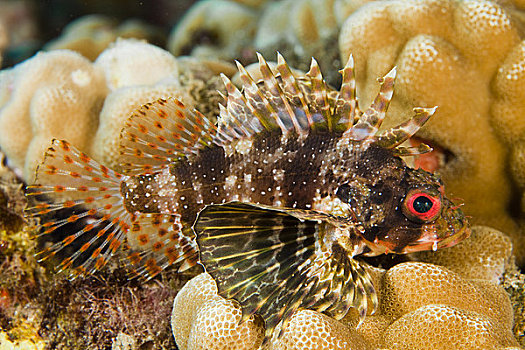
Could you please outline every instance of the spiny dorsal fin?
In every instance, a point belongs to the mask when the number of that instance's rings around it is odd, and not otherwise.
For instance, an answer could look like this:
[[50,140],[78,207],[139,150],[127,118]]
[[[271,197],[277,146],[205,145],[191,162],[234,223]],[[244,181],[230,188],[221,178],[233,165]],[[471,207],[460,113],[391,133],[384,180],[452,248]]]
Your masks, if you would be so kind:
[[281,112],[279,116],[283,121],[283,123],[289,130],[290,126],[286,126],[287,122],[291,122],[292,126],[299,135],[304,131],[296,117],[295,113],[286,96],[282,90],[276,78],[265,60],[261,54],[257,53],[261,73],[263,77],[263,81],[267,91],[269,94],[269,100],[274,109]]
[[346,121],[348,128],[352,127],[356,116],[356,112],[358,109],[358,103],[356,95],[356,87],[355,74],[354,72],[355,68],[353,56],[350,55],[345,67],[339,71],[342,75],[342,85],[336,101],[336,114],[341,115],[341,121]]
[[320,68],[316,60],[312,57],[310,68],[306,75],[310,80],[312,86],[310,94],[312,99],[311,103],[313,103],[313,113],[317,112],[321,114],[323,118],[327,123],[328,128],[330,131],[334,130],[334,125],[327,94],[328,89],[326,84],[322,76]]
[[392,148],[396,147],[408,139],[416,133],[436,111],[437,107],[429,108],[414,108],[415,115],[410,119],[397,126],[387,130],[376,136],[376,143],[380,146],[386,148]]
[[166,164],[177,160],[182,156],[196,153],[201,148],[212,144],[213,137],[216,133],[216,128],[206,117],[196,110],[191,110],[181,101],[174,98],[161,99],[144,105],[132,114],[121,131],[120,140],[121,164],[126,173],[131,175],[142,174],[150,174],[160,170]]
[[[301,123],[306,125],[302,128],[306,130],[311,128],[313,129],[315,124],[312,116],[306,99],[301,89],[298,84],[297,80],[293,73],[281,54],[278,51],[277,56],[277,69],[280,74],[284,87],[285,92],[290,98],[291,103],[304,113],[307,123]],[[301,120],[299,117],[299,123]]]
[[396,73],[395,66],[389,73],[382,78],[377,80],[380,82],[380,90],[371,105],[359,117],[358,122],[345,132],[345,136],[355,141],[362,141],[373,137],[377,132],[383,121],[393,94],[393,86]]

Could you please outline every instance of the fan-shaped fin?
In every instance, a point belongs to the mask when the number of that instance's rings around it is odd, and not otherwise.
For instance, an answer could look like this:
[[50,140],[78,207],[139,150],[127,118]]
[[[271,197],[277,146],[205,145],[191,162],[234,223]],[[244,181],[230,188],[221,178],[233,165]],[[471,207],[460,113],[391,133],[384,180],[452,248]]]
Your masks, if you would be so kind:
[[[226,298],[236,299],[243,308],[243,320],[256,313],[262,316],[266,325],[266,340],[270,337],[272,331],[281,320],[285,321],[300,307],[310,307],[314,309],[327,310],[338,317],[343,317],[351,306],[366,310],[366,298],[370,296],[376,305],[375,293],[365,270],[335,242],[332,250],[324,248],[322,240],[327,228],[338,223],[337,219],[327,214],[307,210],[279,209],[237,202],[208,206],[200,212],[194,226],[202,263],[218,285],[219,294]],[[355,296],[349,300],[344,293],[354,291]]]
[[160,272],[169,266],[182,263],[180,271],[196,265],[198,260],[198,252],[195,240],[191,238],[193,234],[184,235],[179,215],[168,215],[158,214],[142,213],[135,217],[127,236],[128,240],[127,244],[128,252],[128,256],[127,261],[131,268],[131,273],[133,277],[140,277],[145,279],[149,279],[155,277]]
[[173,98],[161,99],[144,105],[131,115],[122,131],[120,137],[121,164],[127,174],[132,175],[154,173],[167,163],[175,161],[182,156],[196,153],[198,149],[210,145],[213,137],[216,133],[216,127],[206,117],[196,110],[191,110],[180,101]]
[[25,216],[40,218],[42,231],[40,235],[46,235],[45,240],[55,242],[39,253],[42,261],[55,255],[62,260],[59,266],[60,271],[72,267],[73,275],[89,273],[99,269],[106,264],[107,260],[121,245],[131,224],[131,217],[124,207],[119,185],[125,177],[97,163],[85,154],[75,149],[65,141],[53,140],[52,146],[46,152],[44,162],[38,167],[36,180],[41,184],[27,186],[27,196],[34,197],[38,204],[25,210]]

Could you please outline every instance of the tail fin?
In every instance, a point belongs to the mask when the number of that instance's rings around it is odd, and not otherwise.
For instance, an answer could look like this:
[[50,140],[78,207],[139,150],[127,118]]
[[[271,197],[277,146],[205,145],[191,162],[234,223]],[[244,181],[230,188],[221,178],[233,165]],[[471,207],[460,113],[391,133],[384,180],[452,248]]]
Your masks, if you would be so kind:
[[183,262],[181,269],[195,265],[198,257],[195,241],[189,236],[183,235],[179,215],[170,215],[143,213],[132,214],[126,210],[125,201],[120,190],[122,182],[129,178],[99,164],[64,141],[54,140],[52,146],[47,150],[44,161],[37,170],[37,184],[28,187],[26,195],[35,199],[38,204],[26,209],[26,217],[40,218],[41,230],[40,235],[52,242],[39,253],[41,261],[55,256],[60,262],[58,271],[71,270],[71,277],[93,273],[103,267],[120,246],[128,247],[128,259],[134,275],[151,278],[170,265]]
[[53,243],[39,253],[42,261],[58,254],[62,260],[59,266],[60,271],[72,267],[72,276],[89,273],[99,269],[106,264],[109,257],[114,254],[124,241],[126,233],[130,229],[131,216],[125,209],[120,191],[120,185],[124,176],[96,162],[85,154],[75,149],[66,141],[53,140],[52,146],[46,152],[44,162],[38,167],[36,178],[39,184],[28,186],[26,196],[35,197],[38,204],[26,209],[26,217],[41,218],[41,236],[48,236]]

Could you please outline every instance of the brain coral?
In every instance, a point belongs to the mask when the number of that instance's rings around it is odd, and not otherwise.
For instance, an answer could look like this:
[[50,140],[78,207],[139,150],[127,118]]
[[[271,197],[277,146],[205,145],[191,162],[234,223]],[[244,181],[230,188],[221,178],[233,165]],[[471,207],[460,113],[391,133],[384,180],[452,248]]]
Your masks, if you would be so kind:
[[[265,350],[286,349],[396,349],[490,349],[519,348],[516,339],[512,336],[513,313],[509,298],[502,287],[487,279],[468,279],[444,267],[420,262],[407,262],[395,266],[387,271],[375,268],[371,270],[380,300],[380,306],[376,313],[368,315],[361,326],[356,328],[360,319],[354,309],[340,322],[317,312],[309,310],[299,310],[284,328],[282,336],[278,337],[281,325],[277,327]],[[217,295],[216,285],[210,276],[205,273],[196,277],[185,285],[175,299],[172,316],[172,329],[177,343],[181,349],[200,349],[198,344],[205,339],[211,349],[257,349],[262,338],[263,327],[255,318],[240,324],[235,323],[241,312],[235,302],[226,300]],[[225,333],[232,339],[231,344],[220,337]],[[241,347],[236,339],[245,339]]]
[[523,14],[517,10],[510,11],[494,2],[482,0],[455,1],[449,0],[377,1],[363,6],[348,17],[342,26],[339,37],[339,49],[344,61],[352,51],[356,61],[357,86],[366,105],[372,97],[376,77],[386,73],[393,65],[397,66],[396,93],[391,104],[389,122],[395,124],[408,113],[412,105],[439,106],[435,115],[420,132],[420,136],[442,151],[440,173],[450,192],[466,201],[465,212],[473,216],[473,221],[500,229],[512,236],[519,262],[525,262],[525,237],[517,226],[515,218],[519,213],[519,204],[512,186],[512,175],[525,189],[525,159],[521,140],[525,130],[523,116],[525,73],[522,34],[522,22],[516,14]]

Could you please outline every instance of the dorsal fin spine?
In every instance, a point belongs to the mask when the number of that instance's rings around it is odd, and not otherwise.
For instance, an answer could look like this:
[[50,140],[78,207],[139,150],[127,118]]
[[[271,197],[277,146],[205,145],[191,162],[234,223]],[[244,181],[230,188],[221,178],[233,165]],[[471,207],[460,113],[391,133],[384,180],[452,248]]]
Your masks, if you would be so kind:
[[305,97],[298,84],[295,76],[281,54],[278,51],[277,56],[277,69],[279,72],[282,80],[284,84],[285,90],[289,92],[293,97],[297,97],[301,104],[301,109],[305,114],[309,127],[313,129],[315,128],[315,124]]
[[[253,79],[243,66],[238,62],[236,62],[244,88],[247,102],[248,106],[250,106],[252,110],[267,111],[269,115],[267,116],[262,116],[272,119],[278,126],[283,134],[286,134],[288,131],[286,127],[281,120],[276,112],[267,99],[261,91]],[[263,105],[263,109],[257,109],[256,106],[257,102]]]
[[323,79],[320,68],[316,60],[312,57],[310,68],[306,75],[311,81],[312,85],[312,94],[314,99],[314,103],[316,104],[324,119],[327,123],[329,131],[332,131],[334,127],[333,123],[333,119],[330,112],[330,105],[328,101],[326,84]]
[[277,81],[268,64],[261,54],[257,53],[259,64],[260,69],[266,89],[271,93],[276,100],[280,101],[281,106],[279,106],[283,111],[286,117],[291,120],[292,124],[295,129],[297,133],[302,133],[303,131],[298,122],[294,112],[288,100],[285,96]]
[[336,113],[348,119],[347,122],[347,128],[353,127],[356,111],[358,108],[358,102],[356,96],[356,89],[355,72],[354,74],[355,67],[353,55],[350,55],[345,67],[339,71],[342,75],[342,83],[336,106]]

